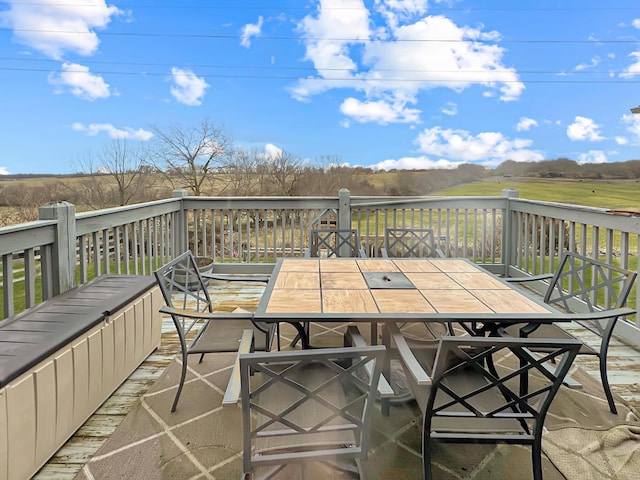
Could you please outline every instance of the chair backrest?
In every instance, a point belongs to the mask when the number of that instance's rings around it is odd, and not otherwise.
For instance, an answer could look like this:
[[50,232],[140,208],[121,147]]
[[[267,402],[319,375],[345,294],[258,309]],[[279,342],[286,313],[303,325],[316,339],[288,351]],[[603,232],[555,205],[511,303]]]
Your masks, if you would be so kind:
[[327,258],[336,257],[358,257],[363,256],[359,235],[357,229],[312,229],[310,233],[310,247],[309,252],[311,257],[319,257],[321,252],[326,252]]
[[438,251],[435,241],[434,233],[432,229],[413,228],[386,228],[385,233],[385,251],[387,256],[396,258],[401,257],[414,257],[431,258],[441,256]]
[[[446,441],[507,441],[511,443],[531,444],[540,439],[545,416],[554,397],[562,383],[581,345],[578,340],[535,339],[504,337],[457,337],[445,336],[440,340],[432,375],[432,382],[424,410],[424,437],[436,438]],[[500,365],[508,353],[512,355],[508,368]],[[542,363],[552,359],[556,361],[547,369]],[[532,353],[538,348],[544,348],[544,353]]]
[[[372,410],[385,352],[385,346],[366,346],[295,351],[261,352],[240,355],[241,390],[243,425],[243,458],[244,472],[248,473],[261,466],[297,463],[330,457],[333,461],[346,456],[355,459],[366,459]],[[365,365],[372,365],[371,375],[361,375]]]
[[584,313],[619,308],[625,306],[629,294],[636,277],[636,273],[607,263],[572,252],[566,252],[562,258],[546,292],[544,300],[547,303],[565,311],[573,313]]
[[[212,304],[205,280],[201,277],[195,258],[190,251],[186,251],[154,272],[166,304],[170,307],[198,312],[212,312]],[[183,317],[175,318],[177,328],[182,329],[182,333],[186,335],[198,320]]]

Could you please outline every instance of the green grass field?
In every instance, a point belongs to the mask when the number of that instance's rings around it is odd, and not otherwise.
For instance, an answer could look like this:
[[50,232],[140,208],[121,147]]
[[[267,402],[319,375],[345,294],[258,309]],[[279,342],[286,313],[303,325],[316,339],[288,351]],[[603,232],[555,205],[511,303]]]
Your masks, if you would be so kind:
[[631,180],[591,181],[585,181],[561,179],[515,178],[495,177],[478,182],[461,185],[436,192],[434,195],[453,196],[497,196],[502,195],[502,191],[507,188],[518,190],[520,198],[536,200],[580,205],[612,209],[636,209],[640,211],[640,182]]

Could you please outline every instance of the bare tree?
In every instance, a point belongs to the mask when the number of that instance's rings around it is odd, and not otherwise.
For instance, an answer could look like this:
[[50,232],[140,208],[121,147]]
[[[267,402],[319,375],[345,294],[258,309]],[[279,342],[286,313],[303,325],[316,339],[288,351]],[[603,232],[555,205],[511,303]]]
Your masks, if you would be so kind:
[[79,201],[92,208],[103,208],[117,205],[121,206],[149,199],[149,194],[153,189],[155,183],[153,172],[147,167],[147,154],[142,144],[130,144],[125,138],[118,138],[104,145],[102,149],[97,156],[89,155],[78,163],[80,171],[86,174],[83,178],[71,186]]
[[280,195],[292,196],[299,193],[299,183],[304,171],[304,167],[300,158],[286,151],[281,151],[270,156],[265,159],[265,164],[268,170],[268,175],[273,187],[273,194]]
[[226,185],[220,190],[220,194],[224,195],[245,196],[255,195],[260,189],[258,168],[258,156],[255,150],[248,152],[242,148],[238,148],[233,151],[228,164],[224,168]]
[[177,124],[164,128],[151,126],[156,139],[154,164],[160,172],[164,174],[174,188],[185,188],[190,190],[196,197],[208,192],[213,192],[216,175],[224,166],[229,164],[229,158],[233,151],[230,139],[222,128],[213,124],[210,120],[205,119],[197,127],[188,127]]
[[300,182],[300,188],[309,194],[319,194],[321,195],[337,193],[340,188],[348,188],[353,194],[357,194],[364,187],[371,189],[370,184],[364,185],[368,176],[362,169],[351,167],[343,162],[341,157],[337,155],[327,155],[316,158],[313,163],[305,168],[303,177]]

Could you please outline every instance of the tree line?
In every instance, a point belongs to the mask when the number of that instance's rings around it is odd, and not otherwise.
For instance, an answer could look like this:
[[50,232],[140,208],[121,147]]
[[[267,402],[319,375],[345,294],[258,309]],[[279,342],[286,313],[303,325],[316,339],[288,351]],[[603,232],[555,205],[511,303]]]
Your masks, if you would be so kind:
[[452,170],[443,169],[379,172],[363,167],[350,167],[337,155],[327,155],[311,160],[306,160],[290,152],[274,148],[269,152],[248,151],[234,143],[224,129],[207,118],[194,127],[177,124],[166,127],[152,126],[154,136],[150,144],[132,143],[124,139],[114,139],[99,150],[77,161],[76,174],[69,176],[48,176],[40,182],[33,180],[27,188],[23,182],[0,182],[1,226],[37,219],[37,208],[47,202],[66,200],[76,205],[81,210],[99,209],[167,198],[174,189],[186,189],[189,195],[260,196],[335,195],[340,188],[348,188],[353,195],[427,195],[445,188],[497,175],[502,176],[591,179],[640,179],[640,159],[612,164],[583,164],[564,158],[539,162],[518,162],[507,160],[494,169],[471,164],[463,164]]

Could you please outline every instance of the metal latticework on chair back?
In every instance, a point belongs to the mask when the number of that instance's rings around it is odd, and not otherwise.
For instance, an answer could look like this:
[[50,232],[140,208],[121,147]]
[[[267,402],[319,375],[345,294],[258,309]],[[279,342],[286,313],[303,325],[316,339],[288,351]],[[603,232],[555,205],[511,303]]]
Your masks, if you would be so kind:
[[385,250],[388,256],[396,258],[407,257],[430,258],[439,256],[435,242],[434,233],[432,229],[396,228],[387,228],[385,231]]
[[[244,451],[243,462],[245,473],[252,473],[256,468],[267,467],[263,478],[269,478],[292,464],[299,464],[304,473],[310,462],[327,462],[334,468],[354,472],[360,472],[360,460],[366,459],[372,410],[385,352],[385,346],[367,346],[294,351],[255,353],[240,355]],[[372,364],[372,376],[359,374],[366,364]]]
[[310,237],[310,255],[313,257],[325,256],[329,258],[334,257],[357,257],[361,256],[361,246],[358,231],[355,229],[312,229]]
[[637,273],[572,252],[565,252],[545,294],[545,302],[565,311],[575,313],[583,313],[624,307]]
[[[206,284],[200,274],[195,259],[189,250],[179,256],[156,271],[155,275],[167,306],[192,312],[212,312],[212,303]],[[174,316],[174,320],[177,329],[181,331],[182,335],[186,335],[199,320],[185,317]]]

